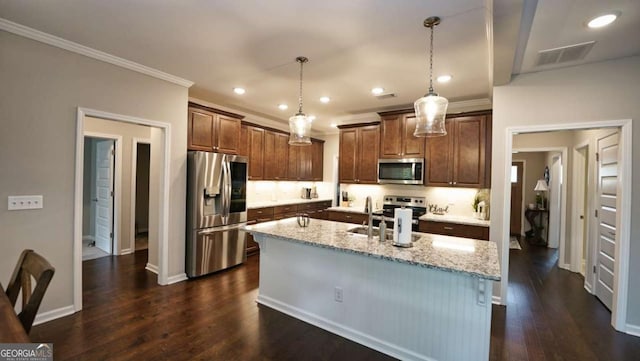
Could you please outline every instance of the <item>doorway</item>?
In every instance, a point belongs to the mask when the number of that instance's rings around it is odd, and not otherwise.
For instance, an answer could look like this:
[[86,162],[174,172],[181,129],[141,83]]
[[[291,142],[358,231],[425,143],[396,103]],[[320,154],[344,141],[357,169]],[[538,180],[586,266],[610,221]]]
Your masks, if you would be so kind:
[[[591,268],[596,269],[597,253],[614,254],[615,258],[611,266],[613,271],[608,280],[602,279],[603,283],[612,285],[611,294],[611,324],[617,330],[626,332],[627,294],[628,296],[627,282],[629,275],[630,210],[631,176],[631,147],[632,139],[631,132],[632,120],[621,120],[617,121],[605,121],[585,123],[511,127],[506,128],[505,156],[506,160],[504,177],[505,183],[509,182],[510,176],[509,170],[512,160],[512,151],[514,151],[514,135],[538,133],[545,133],[544,140],[557,139],[561,136],[553,137],[553,133],[559,131],[579,131],[584,133],[611,132],[617,128],[619,135],[619,141],[616,146],[603,145],[603,150],[614,149],[609,151],[609,165],[616,168],[614,180],[594,177],[588,184],[592,186],[598,182],[603,182],[602,187],[609,199],[605,200],[594,194],[588,200],[587,210],[594,211],[603,206],[616,209],[604,219],[598,219],[598,215],[589,214],[587,225],[589,235],[593,231],[595,235],[589,236],[586,266],[585,288],[590,292],[596,292],[588,287],[589,280],[592,279],[591,285],[595,285],[596,279],[602,275],[591,272]],[[609,247],[614,249],[605,250],[598,249],[598,244],[592,241],[594,237],[599,238],[607,237],[602,231],[611,231],[611,229],[603,229],[602,224],[615,225],[615,230],[608,232],[615,242],[610,242]],[[574,256],[575,250],[567,241],[563,246],[561,237],[560,254],[567,247],[567,257],[561,255],[560,262],[566,262],[565,266],[569,266],[569,259],[580,258]],[[500,296],[504,305],[507,294],[507,274],[503,274]],[[508,264],[509,257],[508,246],[505,241],[501,247],[503,264]],[[565,219],[575,212],[573,202],[570,208],[561,211]],[[503,222],[501,230],[505,239],[509,233],[508,222]],[[511,190],[510,184],[504,184],[505,205]],[[562,202],[566,204],[566,181],[561,194]],[[595,149],[591,149],[590,160],[595,160]],[[567,180],[565,165],[562,178]],[[565,151],[561,159],[567,159]],[[562,238],[566,233],[561,228]],[[570,243],[575,244],[575,236]],[[599,204],[594,203],[597,197]],[[595,188],[587,193],[595,192]],[[608,274],[602,273],[603,278]]]
[[134,242],[133,249],[135,253],[149,249],[149,185],[150,171],[151,139],[133,138],[132,147],[132,199],[131,210],[133,230],[133,238]]
[[109,256],[114,254],[116,238],[115,225],[115,204],[114,200],[116,195],[115,179],[116,173],[116,149],[119,138],[101,134],[95,134],[91,136],[84,136],[84,157],[83,162],[85,166],[83,174],[83,215],[82,260],[84,261]]
[[523,233],[522,225],[523,211],[523,206],[524,196],[523,192],[524,170],[525,161],[513,161],[511,171],[511,197],[510,236],[515,236],[519,239]]
[[576,251],[573,255],[572,266],[572,271],[580,273],[587,282],[586,273],[586,265],[588,246],[588,231],[586,217],[588,213],[587,200],[587,191],[589,188],[588,179],[589,181],[589,164],[588,160],[589,146],[587,142],[574,148],[574,167],[573,180],[574,178],[573,196],[575,207],[575,213],[573,217],[573,225],[574,233],[573,246]]
[[553,248],[558,248],[559,246],[561,237],[565,237],[560,233],[560,224],[564,216],[561,210],[561,199],[563,179],[563,173],[562,158],[561,154],[551,154],[551,163],[549,171],[548,187],[549,199],[549,220],[548,243],[548,247]]

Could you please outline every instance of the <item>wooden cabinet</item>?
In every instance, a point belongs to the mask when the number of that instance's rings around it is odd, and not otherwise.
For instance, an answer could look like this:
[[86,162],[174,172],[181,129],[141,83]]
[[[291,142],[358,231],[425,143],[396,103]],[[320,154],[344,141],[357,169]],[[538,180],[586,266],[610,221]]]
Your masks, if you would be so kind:
[[188,110],[188,149],[191,150],[218,152],[230,154],[238,154],[240,146],[241,116],[205,107],[190,103]]
[[294,147],[298,147],[298,180],[312,180],[312,145],[308,145],[306,146],[291,146]]
[[253,127],[247,127],[249,150],[249,167],[248,176],[249,180],[264,180],[264,137],[265,133],[264,129]]
[[311,176],[311,180],[316,181],[323,181],[323,168],[324,156],[323,158],[324,144],[321,142],[313,140],[312,143]]
[[380,136],[380,126],[376,124],[353,127],[342,128],[340,131],[339,150],[339,181],[342,183],[356,183],[373,184],[377,183],[377,165],[379,152]]
[[426,167],[425,186],[485,188],[490,187],[491,118],[489,113],[451,117],[446,120],[447,136],[427,138],[425,151],[426,161]]
[[263,180],[286,180],[288,175],[288,152],[289,154],[288,136],[282,133],[270,131],[265,131],[264,134],[263,170]]
[[489,240],[489,227],[477,226],[445,222],[427,221],[419,220],[419,232],[446,235],[451,236],[484,240]]
[[350,212],[339,211],[330,210],[328,213],[328,219],[332,221],[348,223],[361,224],[368,221],[368,215],[360,213]]
[[380,158],[424,158],[425,152],[425,139],[421,137],[416,137],[413,135],[416,125],[416,118],[414,114],[389,114],[381,113],[381,125]]
[[287,180],[299,180],[299,162],[300,146],[288,146],[288,163]]
[[298,207],[296,204],[290,204],[286,205],[276,206],[274,208],[274,219],[277,220],[287,218],[294,217],[297,215]]
[[[265,207],[263,208],[256,208],[247,210],[247,224],[250,225],[274,220],[274,207]],[[246,242],[246,251],[247,255],[251,255],[259,252],[259,244],[255,242],[251,234],[247,233]]]
[[240,142],[238,150],[238,154],[242,156],[249,157],[249,147],[248,128],[245,124],[241,126],[240,137]]

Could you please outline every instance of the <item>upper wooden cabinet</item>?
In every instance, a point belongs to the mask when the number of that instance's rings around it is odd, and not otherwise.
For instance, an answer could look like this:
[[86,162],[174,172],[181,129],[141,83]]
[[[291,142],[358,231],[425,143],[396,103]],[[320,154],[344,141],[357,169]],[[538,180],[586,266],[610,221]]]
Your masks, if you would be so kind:
[[491,113],[478,113],[446,118],[447,136],[428,138],[426,142],[426,167],[425,186],[432,186],[486,188],[490,187],[491,132]]
[[369,125],[344,127],[340,129],[339,152],[339,181],[342,183],[360,183],[373,184],[377,183],[377,165],[379,152],[380,136],[380,128],[379,124]]
[[324,146],[323,142],[313,140],[312,145],[312,151],[311,170],[312,172],[311,177],[313,181],[323,181],[323,166],[324,158],[323,156]]
[[241,122],[242,116],[198,105],[193,103],[189,103],[188,112],[188,149],[191,150],[218,152],[230,154],[238,154],[240,146],[240,142]]
[[264,180],[264,152],[265,130],[257,127],[247,127],[249,148],[248,176],[249,180]]
[[423,158],[425,153],[425,138],[417,137],[413,135],[416,124],[416,118],[414,114],[389,114],[381,113],[380,158]]
[[263,156],[264,162],[264,180],[286,180],[288,175],[288,152],[289,154],[288,136],[282,133],[270,131],[265,131],[264,136],[264,152]]

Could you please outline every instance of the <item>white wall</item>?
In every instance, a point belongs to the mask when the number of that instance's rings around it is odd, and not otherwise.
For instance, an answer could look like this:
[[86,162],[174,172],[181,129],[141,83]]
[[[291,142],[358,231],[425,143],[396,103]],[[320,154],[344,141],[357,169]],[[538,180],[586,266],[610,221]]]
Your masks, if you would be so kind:
[[[505,156],[506,128],[512,126],[534,125],[539,126],[621,119],[640,119],[640,104],[637,99],[640,92],[640,56],[635,56],[616,60],[515,76],[509,85],[494,87],[492,172],[492,205],[504,204],[504,189],[508,176],[505,171]],[[628,312],[626,322],[640,326],[640,276],[640,226],[640,222],[632,222],[631,227]],[[491,238],[503,242],[503,227],[508,218],[507,210],[494,206],[491,221]],[[640,192],[632,192],[631,197],[631,219],[640,219]],[[508,265],[502,263],[501,297],[506,297]],[[632,158],[634,164],[640,164],[640,147],[634,144]],[[634,167],[632,177],[633,185],[640,182],[640,167]],[[632,132],[633,140],[640,141],[640,126],[634,126]]]
[[13,211],[0,207],[0,228],[2,232],[0,243],[0,274],[6,283],[22,249],[32,248],[48,259],[56,267],[56,272],[44,298],[41,312],[73,305],[73,242],[76,116],[77,106],[171,123],[171,161],[169,205],[169,276],[184,273],[184,222],[186,191],[186,141],[187,89],[183,87],[2,31],[0,31],[0,120],[2,127],[0,134],[0,170],[12,169],[12,173],[3,172],[0,178],[0,200],[10,195],[43,194],[45,207],[41,210]]
[[[135,249],[134,241],[131,237],[131,204],[132,198],[135,193],[131,188],[132,176],[131,172],[132,162],[132,141],[134,137],[139,138],[150,139],[150,127],[146,126],[131,124],[115,121],[89,117],[85,117],[85,131],[111,135],[117,135],[122,137],[121,145],[122,149],[120,188],[121,194],[114,195],[120,198],[120,211],[114,215],[117,219],[120,226],[118,234],[118,249],[114,250],[114,254],[120,254],[124,251],[129,252]],[[148,241],[157,243],[157,239],[151,240]],[[157,178],[151,181],[159,181]],[[156,148],[162,144],[157,144]],[[87,191],[85,188],[85,195]]]

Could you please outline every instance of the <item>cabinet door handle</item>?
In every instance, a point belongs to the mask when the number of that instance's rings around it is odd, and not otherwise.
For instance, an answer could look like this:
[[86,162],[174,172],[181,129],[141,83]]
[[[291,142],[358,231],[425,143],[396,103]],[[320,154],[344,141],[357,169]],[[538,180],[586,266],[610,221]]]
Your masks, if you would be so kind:
[[451,227],[445,226],[443,228],[446,230],[452,230],[455,228]]
[[447,183],[450,185],[452,185],[454,183],[450,181],[450,182]]
[[456,183],[458,182],[453,182],[454,185],[458,184]]

